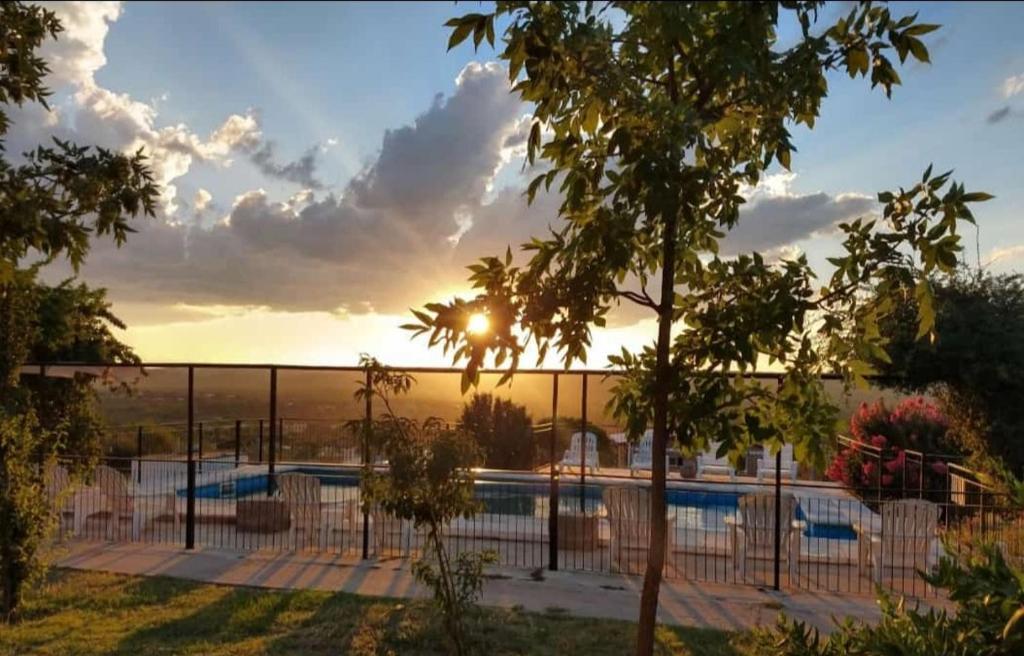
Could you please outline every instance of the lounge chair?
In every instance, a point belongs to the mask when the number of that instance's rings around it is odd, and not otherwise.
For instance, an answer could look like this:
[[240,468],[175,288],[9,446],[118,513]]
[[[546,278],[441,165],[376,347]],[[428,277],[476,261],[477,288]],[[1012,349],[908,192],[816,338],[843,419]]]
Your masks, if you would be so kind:
[[88,517],[99,514],[106,514],[105,529],[105,538],[112,542],[120,532],[120,523],[123,518],[133,523],[132,536],[137,537],[138,531],[134,524],[134,497],[125,478],[119,471],[105,465],[100,465],[94,470],[93,485],[77,493],[74,500],[74,511],[75,533],[80,534],[85,521]]
[[49,505],[57,520],[58,534],[63,534],[64,520],[69,516],[73,527],[75,510],[74,498],[71,493],[71,482],[69,472],[63,465],[53,464],[48,468],[45,480],[45,489]]
[[[647,429],[638,444],[631,450],[630,467],[630,475],[633,476],[637,472],[646,470],[650,472],[653,468],[652,460],[653,442],[653,431]],[[666,454],[666,472],[669,472],[669,458]]]
[[290,520],[289,541],[293,548],[298,548],[297,533],[302,530],[306,545],[318,545],[321,533],[321,485],[318,478],[303,473],[284,473],[277,476],[277,487],[288,508]]
[[597,438],[595,434],[590,432],[586,432],[586,444],[585,459],[581,451],[581,433],[576,432],[571,436],[569,449],[565,451],[562,459],[557,466],[559,471],[573,467],[579,468],[584,465],[591,474],[600,466],[597,445]]
[[[766,478],[773,480],[776,476],[776,455],[766,448],[762,456],[757,462],[757,478],[758,482],[762,482]],[[792,481],[796,480],[798,465],[793,456],[793,445],[788,443],[782,445],[781,452],[781,477],[787,477]]]
[[[609,546],[610,564],[612,571],[630,574],[644,574],[647,566],[647,556],[652,525],[650,519],[650,491],[647,487],[625,486],[610,486],[603,490],[603,501],[607,510],[609,527]],[[674,518],[667,516],[666,555],[672,554],[676,533],[676,524]]]
[[934,545],[937,538],[939,507],[930,501],[918,499],[905,499],[882,503],[881,521],[867,522],[854,522],[853,526],[858,536],[858,565],[862,573],[870,566],[875,583],[882,584],[883,569],[891,574],[896,570],[929,570],[934,566],[937,552]]
[[413,526],[411,521],[400,519],[376,506],[371,513],[373,527],[374,545],[374,551],[378,557],[397,556],[401,557],[411,555],[414,535]]
[[[775,551],[775,527],[776,511],[774,493],[756,493],[742,496],[738,502],[738,511],[736,517],[726,517],[724,521],[729,526],[734,568],[738,569],[740,578],[745,578],[748,559],[774,560]],[[790,494],[781,494],[781,522],[779,553],[781,559],[787,561],[790,580],[794,582],[800,549],[800,537],[807,524],[796,519],[797,500]]]
[[709,443],[708,448],[702,453],[697,455],[696,462],[696,474],[697,478],[702,478],[709,474],[718,475],[727,475],[731,481],[735,479],[736,473],[735,468],[729,460],[727,455],[719,458],[718,453],[721,443],[716,441]]

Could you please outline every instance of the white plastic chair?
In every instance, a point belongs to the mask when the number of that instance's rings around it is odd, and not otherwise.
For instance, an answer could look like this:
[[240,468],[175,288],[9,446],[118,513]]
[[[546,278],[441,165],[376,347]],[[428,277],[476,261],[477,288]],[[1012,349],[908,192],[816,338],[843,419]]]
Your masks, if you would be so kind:
[[[776,519],[775,496],[768,492],[743,495],[738,502],[738,511],[736,517],[726,517],[724,521],[730,528],[734,568],[738,569],[741,578],[745,577],[748,559],[773,560],[775,555],[775,531]],[[781,494],[780,516],[782,524],[779,534],[780,542],[779,549],[780,559],[787,560],[790,582],[794,581],[800,550],[800,537],[806,526],[805,522],[796,520],[797,501],[790,493]]]
[[[652,527],[650,511],[650,490],[645,487],[623,486],[605,487],[602,495],[609,525],[609,549],[611,571],[632,574],[641,574],[646,572],[649,543]],[[671,555],[675,544],[676,524],[674,517],[668,517],[666,527],[666,554]]]
[[277,475],[278,489],[288,508],[290,517],[289,540],[293,548],[298,548],[297,533],[302,530],[306,544],[318,545],[321,533],[321,485],[318,478],[305,474],[294,472]]
[[[757,463],[757,478],[758,482],[762,482],[766,477],[772,480],[776,477],[776,455],[766,448],[762,456]],[[788,478],[792,481],[796,480],[798,465],[793,456],[793,445],[788,443],[782,445],[781,452],[781,476]]]
[[696,464],[696,475],[698,479],[710,474],[717,475],[726,475],[733,481],[736,475],[735,468],[729,460],[727,455],[720,457],[716,454],[721,444],[720,442],[711,442],[706,450],[702,453],[697,455]]
[[590,432],[586,432],[585,460],[581,451],[581,433],[577,432],[571,436],[569,449],[565,451],[562,459],[557,467],[559,471],[573,467],[579,468],[583,466],[592,474],[600,466],[597,445],[597,438],[595,434]]
[[135,524],[133,495],[125,478],[120,472],[106,465],[99,465],[94,471],[93,486],[76,493],[74,499],[74,533],[80,534],[87,518],[96,514],[106,513],[105,536],[108,541],[113,541],[119,531],[121,519],[127,519],[133,523],[132,533],[133,538],[137,538],[139,532]]
[[[630,475],[633,476],[638,472],[643,471],[651,471],[653,468],[653,430],[647,429],[639,442],[633,448],[631,452],[630,465]],[[669,469],[669,458],[666,454],[666,473]]]
[[75,501],[71,495],[71,482],[68,470],[60,464],[53,464],[48,468],[45,480],[45,489],[49,505],[57,520],[58,533],[63,533],[65,517],[70,517],[74,526]]
[[883,569],[891,574],[896,570],[930,570],[935,564],[937,551],[934,546],[938,536],[939,507],[930,501],[919,499],[903,499],[882,503],[881,522],[860,523],[855,521],[853,525],[858,537],[858,563],[861,573],[870,566],[875,583],[882,584]]

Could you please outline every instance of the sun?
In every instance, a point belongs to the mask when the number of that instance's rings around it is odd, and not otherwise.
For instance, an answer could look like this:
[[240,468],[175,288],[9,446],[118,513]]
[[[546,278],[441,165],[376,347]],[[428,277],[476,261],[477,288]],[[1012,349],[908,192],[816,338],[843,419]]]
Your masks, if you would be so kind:
[[469,318],[466,329],[469,334],[478,335],[488,332],[490,325],[490,321],[486,314],[480,313],[472,313]]

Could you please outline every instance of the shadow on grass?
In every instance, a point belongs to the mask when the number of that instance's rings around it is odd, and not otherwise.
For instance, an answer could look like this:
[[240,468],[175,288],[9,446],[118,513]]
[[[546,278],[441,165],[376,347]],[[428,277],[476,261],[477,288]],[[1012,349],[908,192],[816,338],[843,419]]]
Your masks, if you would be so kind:
[[198,653],[221,646],[233,645],[264,637],[276,624],[280,615],[288,611],[299,593],[270,593],[247,589],[215,588],[213,599],[202,605],[189,614],[157,623],[129,633],[119,642],[115,654],[143,654],[156,648],[162,652],[176,653],[183,651]]

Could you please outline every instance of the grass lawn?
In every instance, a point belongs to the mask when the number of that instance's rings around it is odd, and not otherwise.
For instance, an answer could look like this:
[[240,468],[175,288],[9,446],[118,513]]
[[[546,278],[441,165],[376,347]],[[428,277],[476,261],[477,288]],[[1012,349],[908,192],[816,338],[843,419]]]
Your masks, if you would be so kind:
[[[20,624],[0,627],[0,654],[122,654],[134,656],[153,656],[157,654],[248,655],[252,654],[353,655],[430,655],[447,653],[441,627],[428,603],[314,591],[277,591],[217,586],[167,578],[144,578],[100,573],[58,570],[27,600]],[[555,609],[543,614],[485,608],[471,618],[470,631],[476,652],[488,656],[558,654],[584,654],[588,656],[621,656],[629,653],[635,625],[627,622],[569,617]],[[659,654],[716,655],[745,654],[736,635],[709,629],[658,627]]]

